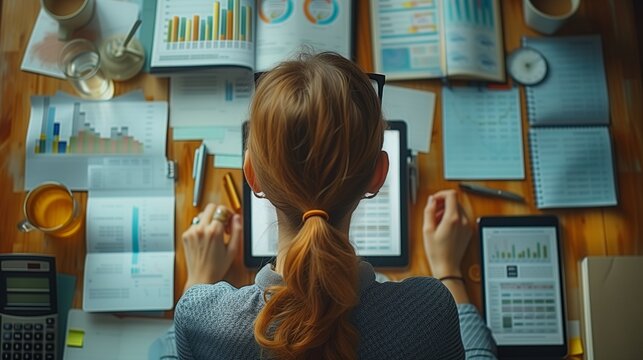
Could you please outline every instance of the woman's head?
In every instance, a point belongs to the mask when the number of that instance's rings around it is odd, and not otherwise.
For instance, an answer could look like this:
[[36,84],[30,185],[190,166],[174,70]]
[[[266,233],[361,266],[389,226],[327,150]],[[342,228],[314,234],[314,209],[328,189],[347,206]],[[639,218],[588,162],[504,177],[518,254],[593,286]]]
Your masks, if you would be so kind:
[[313,208],[324,210],[329,213],[331,223],[337,225],[368,190],[381,153],[385,124],[382,117],[379,99],[368,78],[359,68],[350,61],[334,53],[323,53],[316,55],[301,55],[299,60],[285,62],[263,75],[258,84],[251,109],[248,149],[257,187],[285,215],[288,223],[296,228],[300,225],[302,213]]
[[[282,269],[285,285],[269,289],[266,305],[258,316],[255,326],[255,336],[260,345],[278,358],[355,358],[358,334],[350,322],[350,311],[358,302],[357,273],[358,259],[347,237],[348,221],[352,212],[365,193],[377,191],[384,181],[388,167],[388,159],[382,148],[385,125],[382,117],[379,99],[367,76],[350,61],[330,52],[316,55],[302,55],[299,59],[282,63],[259,80],[251,108],[247,155],[244,171],[253,190],[262,192],[278,210],[280,220],[294,236],[282,246],[283,262],[277,265]],[[302,214],[313,209],[324,210],[329,216],[328,221],[318,215],[303,221]]]

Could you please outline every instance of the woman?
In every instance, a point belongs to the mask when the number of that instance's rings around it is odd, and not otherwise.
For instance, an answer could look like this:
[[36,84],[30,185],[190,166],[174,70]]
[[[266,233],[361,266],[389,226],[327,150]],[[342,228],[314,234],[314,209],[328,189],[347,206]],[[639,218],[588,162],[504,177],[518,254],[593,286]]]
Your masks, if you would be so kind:
[[[385,180],[388,169],[388,158],[382,147],[385,124],[382,117],[379,100],[368,78],[352,63],[336,54],[324,53],[282,63],[260,79],[251,107],[248,145],[244,163],[244,175],[257,196],[265,196],[277,209],[279,240],[276,262],[259,270],[254,285],[236,289],[222,280],[240,246],[242,235],[242,223],[238,214],[227,220],[227,209],[209,204],[192,227],[183,234],[188,270],[187,290],[176,307],[175,320],[177,348],[181,359],[246,359],[265,358],[288,359],[336,359],[453,358],[494,356],[493,340],[467,296],[459,266],[471,234],[466,216],[458,205],[455,192],[445,190],[430,197],[425,210],[424,231],[425,250],[435,278],[413,278],[398,282],[376,283],[372,267],[358,258],[347,236],[351,217],[360,200],[377,193]],[[227,231],[231,242],[226,246],[223,239]]]

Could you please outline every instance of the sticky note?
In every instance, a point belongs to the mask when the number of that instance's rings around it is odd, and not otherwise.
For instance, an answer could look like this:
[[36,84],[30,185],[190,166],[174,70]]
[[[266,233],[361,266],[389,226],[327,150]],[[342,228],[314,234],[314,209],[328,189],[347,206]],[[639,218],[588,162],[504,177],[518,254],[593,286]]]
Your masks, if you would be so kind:
[[84,334],[85,334],[83,330],[73,329],[69,329],[66,342],[66,345],[70,347],[83,347],[84,339]]
[[570,340],[569,351],[569,355],[582,355],[583,351],[582,342],[580,337],[572,337]]

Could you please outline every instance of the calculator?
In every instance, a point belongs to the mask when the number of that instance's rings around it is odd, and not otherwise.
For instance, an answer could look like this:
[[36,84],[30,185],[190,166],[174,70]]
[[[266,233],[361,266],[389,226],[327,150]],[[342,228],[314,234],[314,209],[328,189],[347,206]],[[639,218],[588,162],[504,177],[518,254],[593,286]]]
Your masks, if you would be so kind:
[[50,256],[23,254],[0,254],[0,360],[57,360],[57,327],[58,317],[56,283],[55,258]]

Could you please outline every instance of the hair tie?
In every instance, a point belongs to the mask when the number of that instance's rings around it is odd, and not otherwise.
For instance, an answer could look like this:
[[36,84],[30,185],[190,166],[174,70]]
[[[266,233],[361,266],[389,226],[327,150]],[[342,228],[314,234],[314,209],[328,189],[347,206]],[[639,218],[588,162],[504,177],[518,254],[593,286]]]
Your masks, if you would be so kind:
[[302,221],[304,222],[309,218],[315,216],[319,216],[323,218],[327,221],[329,220],[329,214],[323,210],[316,209],[305,211],[302,217]]

